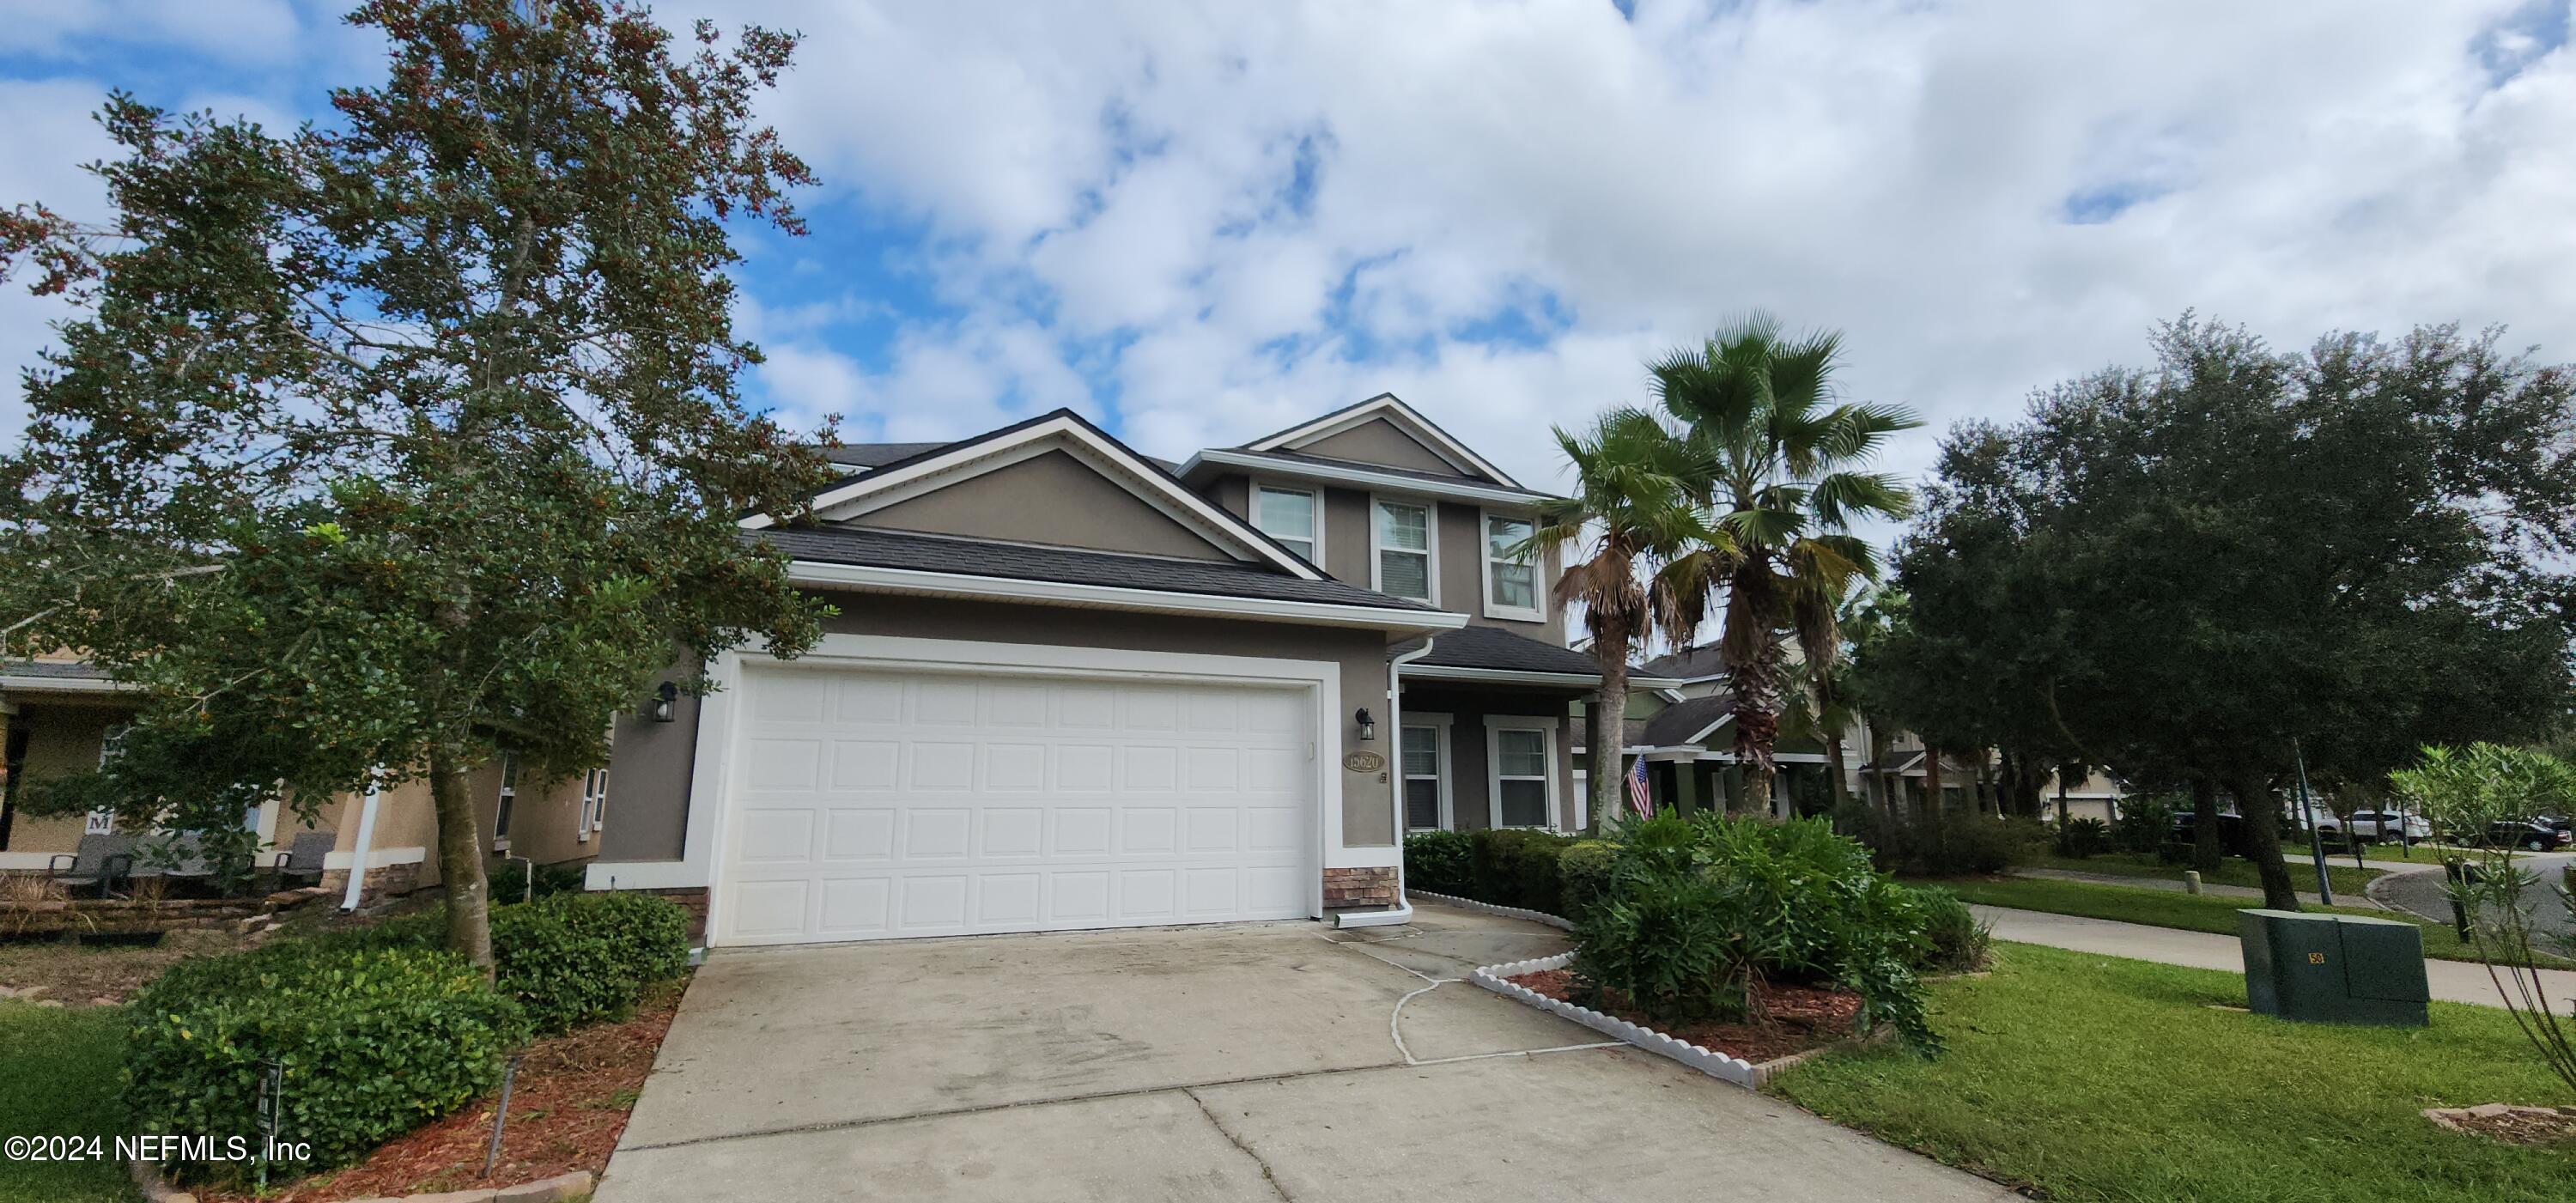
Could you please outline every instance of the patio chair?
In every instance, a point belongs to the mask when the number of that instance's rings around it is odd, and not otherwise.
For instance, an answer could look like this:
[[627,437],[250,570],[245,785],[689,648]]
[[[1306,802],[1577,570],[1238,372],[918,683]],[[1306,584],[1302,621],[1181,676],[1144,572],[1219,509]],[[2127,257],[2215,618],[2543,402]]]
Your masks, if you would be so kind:
[[274,852],[270,868],[277,873],[281,883],[309,879],[317,883],[323,875],[326,858],[336,845],[337,833],[333,830],[298,832],[289,848]]
[[104,898],[112,885],[131,876],[137,837],[132,833],[83,834],[74,852],[54,854],[49,860],[46,877],[71,891],[94,886]]
[[202,836],[196,832],[179,832],[169,836],[145,858],[143,867],[134,876],[158,876],[173,882],[210,882],[216,875],[215,866],[203,847]]

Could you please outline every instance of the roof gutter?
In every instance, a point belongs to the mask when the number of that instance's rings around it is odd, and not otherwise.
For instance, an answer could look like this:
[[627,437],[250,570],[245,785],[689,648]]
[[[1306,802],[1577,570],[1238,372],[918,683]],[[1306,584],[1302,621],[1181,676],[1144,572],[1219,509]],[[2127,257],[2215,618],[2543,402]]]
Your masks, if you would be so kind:
[[[1404,676],[1416,679],[1469,681],[1499,684],[1548,685],[1591,688],[1600,685],[1601,677],[1599,673],[1570,673],[1416,664],[1404,669]],[[1636,688],[1654,689],[1664,687],[1663,679],[1631,677],[1630,684]]]
[[1559,500],[1552,495],[1375,471],[1261,454],[1212,449],[1195,453],[1175,475],[1186,478],[1203,465],[1329,481],[1391,492],[1475,501],[1528,508]]
[[131,691],[140,688],[133,684],[106,678],[83,678],[15,675],[0,675],[0,690],[34,693],[105,693]]
[[[1405,665],[1428,654],[1436,640],[1427,638],[1421,647],[1391,658],[1388,667],[1388,730],[1394,734],[1391,742],[1395,749],[1395,776],[1400,777],[1403,735],[1401,697],[1401,676]],[[1409,899],[1402,860],[1399,856],[1397,868],[1396,906],[1389,910],[1365,914],[1336,916],[1336,927],[1361,927],[1399,925],[1409,921],[1413,914]],[[1406,831],[1403,790],[1400,784],[1390,788],[1392,831],[1400,847]]]
[[1451,630],[1467,625],[1467,616],[1451,612],[1202,594],[797,560],[789,565],[789,581],[801,585],[939,597],[958,597],[1050,605],[1248,619],[1298,625],[1346,627],[1418,634]]

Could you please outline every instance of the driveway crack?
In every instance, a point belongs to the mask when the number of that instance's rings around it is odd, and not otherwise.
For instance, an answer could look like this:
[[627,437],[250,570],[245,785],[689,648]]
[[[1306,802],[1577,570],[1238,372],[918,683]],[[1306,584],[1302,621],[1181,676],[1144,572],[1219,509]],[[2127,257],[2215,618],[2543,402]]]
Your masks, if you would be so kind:
[[1184,1087],[1181,1092],[1189,1097],[1216,1130],[1260,1169],[1264,1180],[1283,1203],[1294,1203],[1293,1197],[1277,1179],[1270,1164],[1243,1139],[1227,1126],[1193,1089]]

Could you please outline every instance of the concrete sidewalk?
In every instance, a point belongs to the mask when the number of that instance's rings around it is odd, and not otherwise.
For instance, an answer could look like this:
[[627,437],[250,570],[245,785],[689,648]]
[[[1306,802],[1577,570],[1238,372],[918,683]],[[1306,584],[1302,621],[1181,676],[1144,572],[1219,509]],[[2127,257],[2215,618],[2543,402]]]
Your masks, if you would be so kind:
[[[2234,937],[2089,918],[1976,905],[1971,910],[1992,925],[1996,938],[2104,955],[2239,973],[2244,967],[2239,941]],[[2504,995],[2485,965],[2432,959],[2427,964],[2430,993],[2437,1000],[2502,1008]],[[2553,1002],[2576,999],[2576,971],[2540,970],[2542,982]]]
[[[2156,890],[2179,893],[2188,892],[2188,885],[2181,880],[2046,868],[2014,868],[2007,871],[2008,876]],[[2222,884],[2204,884],[2201,892],[2207,896],[2260,900],[2264,895],[2260,889]],[[2350,899],[2338,893],[2336,905],[2366,907],[2375,905],[2369,898],[2356,896]],[[2321,897],[2312,892],[2300,892],[2298,896],[2303,905],[2322,906]]]

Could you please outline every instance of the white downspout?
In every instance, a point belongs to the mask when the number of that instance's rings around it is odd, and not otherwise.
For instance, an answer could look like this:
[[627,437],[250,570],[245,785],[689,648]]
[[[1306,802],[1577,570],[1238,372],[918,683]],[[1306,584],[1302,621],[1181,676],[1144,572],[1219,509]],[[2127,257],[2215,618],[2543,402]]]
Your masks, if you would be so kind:
[[1401,850],[1406,831],[1404,795],[1402,777],[1402,717],[1400,671],[1403,664],[1417,660],[1431,652],[1435,636],[1415,650],[1390,658],[1387,702],[1390,745],[1395,754],[1389,758],[1389,766],[1392,832],[1399,851],[1397,867],[1398,881],[1396,906],[1391,910],[1360,915],[1336,916],[1336,928],[1396,925],[1408,922],[1413,913],[1406,890]]
[[371,772],[363,797],[359,825],[347,884],[341,910],[349,913],[360,907],[372,843],[373,829],[377,818],[380,787],[378,774]]

